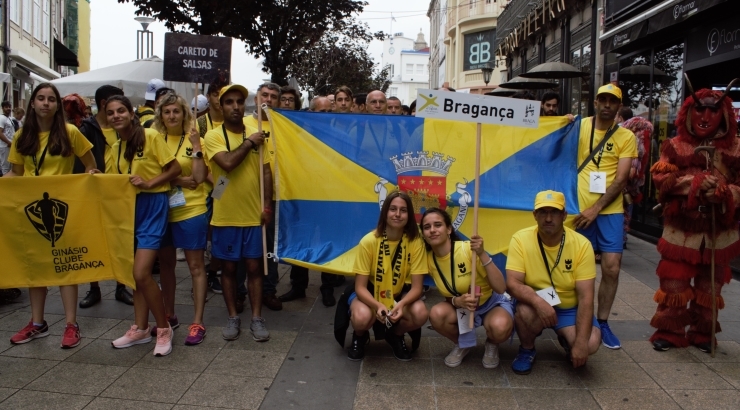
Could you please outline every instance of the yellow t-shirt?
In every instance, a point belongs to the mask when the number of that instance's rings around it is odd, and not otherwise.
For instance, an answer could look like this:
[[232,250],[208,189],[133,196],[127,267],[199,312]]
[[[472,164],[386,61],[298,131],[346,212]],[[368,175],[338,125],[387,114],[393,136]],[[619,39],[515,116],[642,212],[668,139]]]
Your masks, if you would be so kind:
[[[112,152],[114,157],[113,173],[137,175],[145,180],[149,180],[161,174],[164,166],[174,160],[175,158],[164,140],[156,130],[149,128],[145,130],[145,143],[142,151],[137,152],[134,156],[133,165],[129,163],[124,156],[126,150],[127,142],[122,140],[116,141],[112,148]],[[139,192],[155,193],[168,192],[170,188],[169,184],[163,184],[155,188],[148,190],[142,190]]]
[[[472,253],[469,240],[462,242],[452,242],[455,247],[454,255],[455,273],[455,284],[453,290],[455,290],[460,294],[469,293],[470,287]],[[443,275],[448,284],[453,287],[450,272],[450,254],[443,257],[436,257],[437,263],[435,266],[434,255],[433,251],[427,251],[427,264],[429,272],[435,282],[435,284],[441,294],[445,297],[450,297],[454,296],[447,289],[440,275]],[[480,287],[481,295],[479,303],[481,305],[485,303],[491,296],[493,291],[488,281],[486,269],[482,265],[481,258],[477,258],[477,264],[475,284]],[[442,272],[437,269],[438,265]]]
[[[371,283],[375,286],[375,270],[378,258],[378,247],[383,238],[382,236],[376,237],[374,231],[365,235],[361,240],[359,244],[353,270],[357,275],[369,275]],[[414,240],[410,241],[408,245],[409,249],[408,251],[407,270],[401,273],[401,278],[394,285],[393,292],[396,296],[400,294],[405,283],[409,275],[426,274],[428,270],[426,264],[426,258],[423,240],[419,236]],[[400,241],[387,241],[388,245],[391,250],[391,255],[395,254],[396,247],[399,245]],[[383,266],[385,274],[390,274],[391,268]]]
[[112,152],[112,148],[114,144],[118,141],[118,137],[117,133],[114,129],[110,128],[101,128],[107,143],[104,151],[105,167],[105,173],[118,173],[115,170],[115,161],[114,156]]
[[140,124],[143,126],[148,120],[154,119],[155,115],[154,114],[154,108],[153,108],[143,105],[144,106],[139,106],[136,111],[136,114],[140,120]]
[[[200,184],[193,190],[186,188],[181,188],[185,198],[185,205],[169,209],[169,222],[179,222],[207,213],[206,200],[208,193],[207,189],[204,184]],[[164,137],[166,143],[180,165],[182,169],[181,176],[192,176],[192,169],[193,161],[204,161],[204,160],[192,158],[193,148],[187,135],[168,135]],[[201,148],[205,146],[204,139],[201,138]],[[182,146],[179,145],[182,139]]]
[[[577,281],[594,279],[596,275],[594,254],[592,246],[587,238],[569,228],[565,227],[565,242],[560,260],[557,266],[554,266],[560,246],[550,247],[543,244],[550,268],[553,269],[552,280],[561,302],[557,307],[565,309],[574,307],[578,305],[578,299],[575,286]],[[511,239],[507,259],[506,269],[525,274],[524,283],[537,291],[552,286],[538,244],[537,233],[538,229],[536,225],[516,232]]]
[[[274,189],[276,180],[275,178],[274,159],[275,154],[271,139],[267,137],[264,141],[264,149],[263,154],[266,159],[267,157],[266,163],[269,163],[273,178],[273,188],[272,201],[276,200],[276,189]],[[252,114],[244,117],[244,124],[248,127],[253,128],[256,133],[258,130],[258,122],[255,114]],[[271,130],[269,121],[263,119],[262,124],[262,130],[269,133]]]
[[[66,157],[59,155],[51,155],[48,150],[41,164],[41,157],[43,152],[47,145],[50,132],[42,132],[38,134],[39,142],[39,148],[36,155],[36,162],[40,163],[39,172],[39,176],[58,175],[72,174],[75,160],[75,157],[81,157],[87,153],[93,146],[75,126],[71,124],[66,124],[66,128],[67,134],[73,149],[73,155]],[[24,172],[23,176],[36,176],[35,172],[36,168],[33,156],[25,156],[19,153],[16,149],[17,142],[22,132],[22,128],[15,133],[13,139],[13,143],[10,148],[8,156],[8,161],[13,164],[24,166]]]
[[[224,128],[220,127],[208,132],[204,138],[205,142],[205,150],[215,185],[221,176],[230,180],[220,200],[214,198],[211,225],[216,226],[245,227],[261,226],[261,214],[259,172],[263,171],[259,159],[259,153],[256,149],[252,149],[238,166],[228,173],[219,166],[212,158],[220,152],[229,152],[223,132]],[[247,126],[243,134],[237,134],[227,131],[231,151],[236,150],[253,131]],[[268,164],[267,156],[263,156],[263,163]]]
[[[616,177],[619,160],[623,158],[637,158],[636,138],[631,131],[620,126],[603,148],[600,162],[598,153],[587,164],[579,174],[578,179],[579,209],[582,211],[592,206],[601,198],[602,194],[590,193],[590,172],[606,172],[606,188],[611,185]],[[592,125],[592,117],[582,119],[579,139],[578,160],[577,166],[581,165],[589,155],[591,151],[590,141]],[[621,192],[611,204],[607,205],[599,214],[603,215],[624,213],[622,196]],[[606,134],[605,130],[594,130],[593,148],[597,147]],[[599,167],[593,162],[598,161]]]

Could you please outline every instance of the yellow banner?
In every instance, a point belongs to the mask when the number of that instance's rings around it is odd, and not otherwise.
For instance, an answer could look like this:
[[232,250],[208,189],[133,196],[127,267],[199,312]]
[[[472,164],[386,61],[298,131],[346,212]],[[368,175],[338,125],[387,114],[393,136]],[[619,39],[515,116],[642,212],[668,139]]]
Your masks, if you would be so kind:
[[129,182],[127,175],[76,175],[0,178],[0,252],[3,272],[0,276],[0,288],[60,286],[114,279],[134,288],[133,266],[134,222],[136,190]]

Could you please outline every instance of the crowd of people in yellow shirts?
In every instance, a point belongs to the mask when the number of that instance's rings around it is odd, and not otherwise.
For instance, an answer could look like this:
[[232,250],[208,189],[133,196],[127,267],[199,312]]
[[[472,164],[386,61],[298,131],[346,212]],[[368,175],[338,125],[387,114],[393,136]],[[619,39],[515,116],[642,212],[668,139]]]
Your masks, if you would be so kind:
[[[152,80],[147,90],[145,105],[137,108],[115,86],[102,86],[94,96],[99,113],[86,119],[76,95],[61,97],[52,83],[39,84],[32,93],[23,127],[15,134],[9,154],[11,169],[7,177],[60,175],[76,172],[125,174],[136,188],[134,278],[137,286],[132,295],[119,283],[115,298],[134,305],[135,321],[125,334],[111,343],[115,349],[155,341],[154,356],[167,356],[172,350],[172,335],[179,322],[175,314],[175,268],[180,248],[190,271],[195,313],[184,344],[197,346],[207,336],[203,315],[207,289],[223,294],[228,315],[221,337],[233,341],[241,334],[241,313],[248,293],[251,306],[250,334],[259,343],[271,338],[261,311],[263,305],[278,311],[283,303],[306,295],[298,283],[305,272],[295,271],[293,289],[284,296],[276,297],[277,269],[262,277],[262,226],[273,224],[274,200],[270,149],[262,150],[270,136],[258,130],[268,117],[245,113],[245,103],[250,96],[245,86],[215,82],[193,102],[196,116],[187,102],[159,80]],[[582,366],[601,344],[616,350],[621,345],[606,321],[616,292],[622,248],[622,193],[631,162],[637,155],[634,135],[614,122],[621,103],[621,91],[614,85],[600,87],[595,102],[596,116],[582,119],[579,152],[579,213],[573,221],[578,232],[564,226],[566,211],[563,193],[543,190],[533,199],[533,226],[516,233],[511,241],[504,275],[487,252],[480,236],[461,241],[445,211],[436,208],[426,209],[418,226],[411,198],[403,192],[391,192],[383,202],[376,229],[361,238],[354,268],[355,282],[336,307],[352,327],[348,358],[361,361],[371,328],[377,339],[386,339],[398,360],[411,360],[425,322],[456,345],[444,360],[449,367],[458,366],[477,341],[475,328],[482,326],[486,335],[483,367],[493,368],[499,365],[498,344],[510,338],[515,328],[521,344],[512,368],[518,374],[530,373],[536,354],[533,341],[545,328],[553,328],[574,367]],[[385,113],[400,103],[375,90],[358,98],[346,87],[339,87],[331,98],[320,97],[312,101],[310,111]],[[31,288],[31,322],[11,338],[11,343],[25,343],[50,334],[43,315],[47,288]],[[80,343],[81,334],[76,319],[79,286],[63,286],[60,291],[67,321],[60,347],[73,348]],[[293,90],[268,83],[258,86],[255,104],[299,110],[301,97]],[[429,274],[445,300],[428,309],[423,298],[423,274]],[[322,277],[322,295],[327,306],[335,305],[332,288],[343,281],[329,275]],[[79,306],[88,307],[100,300],[100,289],[94,282]],[[594,250],[600,251],[603,277],[596,291]],[[151,275],[157,263],[160,275],[159,286]],[[406,346],[406,333],[411,337],[412,347]],[[599,298],[598,311],[594,312],[595,295]],[[157,324],[149,327],[149,313]],[[208,272],[221,271],[220,279]]]

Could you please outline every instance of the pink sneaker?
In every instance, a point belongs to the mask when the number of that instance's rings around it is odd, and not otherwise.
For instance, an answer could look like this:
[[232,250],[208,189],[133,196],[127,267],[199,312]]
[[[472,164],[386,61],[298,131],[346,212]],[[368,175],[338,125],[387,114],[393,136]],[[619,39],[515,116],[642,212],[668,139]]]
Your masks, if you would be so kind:
[[117,339],[112,342],[112,346],[115,348],[125,348],[133,346],[138,344],[142,344],[149,343],[152,338],[149,334],[149,329],[141,330],[136,325],[132,325],[125,335]]
[[157,329],[157,339],[153,354],[158,357],[165,356],[172,352],[172,340],[173,332],[171,327],[164,329]]

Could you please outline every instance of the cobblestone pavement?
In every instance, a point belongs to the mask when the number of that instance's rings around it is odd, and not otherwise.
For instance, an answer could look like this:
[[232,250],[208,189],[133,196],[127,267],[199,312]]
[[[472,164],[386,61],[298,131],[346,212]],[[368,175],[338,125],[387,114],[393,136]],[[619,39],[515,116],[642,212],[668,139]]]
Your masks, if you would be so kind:
[[[263,309],[272,338],[268,343],[255,343],[246,331],[238,341],[224,342],[220,333],[226,317],[222,296],[209,293],[204,320],[209,334],[203,344],[191,348],[183,345],[192,311],[189,274],[183,262],[178,265],[177,314],[182,325],[176,332],[173,354],[163,358],[152,357],[153,343],[116,351],[109,342],[123,334],[132,323],[133,309],[114,300],[114,282],[102,283],[103,301],[98,306],[78,312],[83,341],[75,350],[59,349],[64,315],[57,288],[50,290],[45,312],[52,336],[13,347],[8,338],[29,321],[30,309],[26,291],[14,304],[0,306],[0,408],[121,409],[186,409],[190,408],[305,409],[548,409],[661,409],[738,408],[740,397],[740,285],[734,280],[722,290],[727,306],[720,314],[723,332],[718,334],[719,346],[714,359],[692,347],[660,353],[653,351],[647,339],[652,332],[649,323],[656,305],[651,298],[659,283],[654,273],[659,257],[653,245],[632,237],[624,254],[620,286],[609,323],[624,345],[621,350],[600,349],[581,370],[572,369],[550,330],[537,340],[538,357],[531,375],[514,375],[509,367],[516,353],[517,341],[501,345],[501,366],[490,371],[481,366],[483,338],[458,368],[448,369],[442,361],[453,344],[426,327],[423,331],[422,344],[413,361],[404,363],[395,360],[385,342],[371,342],[363,362],[350,362],[333,337],[334,308],[324,308],[318,291],[319,275],[313,271],[306,299],[287,303],[279,313]],[[288,267],[281,267],[280,294],[289,288]],[[427,297],[428,307],[442,299],[434,290]],[[246,325],[251,314],[248,309],[241,315]],[[80,297],[84,296],[87,286],[80,286]]]

